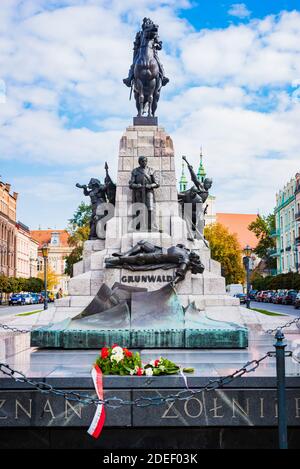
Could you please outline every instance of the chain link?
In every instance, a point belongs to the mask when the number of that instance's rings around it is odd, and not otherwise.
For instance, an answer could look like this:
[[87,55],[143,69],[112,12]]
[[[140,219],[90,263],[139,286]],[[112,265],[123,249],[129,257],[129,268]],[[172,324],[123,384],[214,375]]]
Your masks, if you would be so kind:
[[26,333],[31,332],[32,329],[19,329],[16,327],[11,327],[5,324],[0,323],[0,328],[17,333]]
[[288,322],[282,326],[272,329],[265,330],[267,334],[272,334],[285,328],[287,328],[294,324],[298,325],[300,321],[300,317],[298,317]]
[[90,395],[73,391],[67,391],[54,388],[51,384],[40,381],[34,381],[28,378],[21,372],[15,370],[5,363],[0,363],[0,370],[4,375],[8,376],[16,381],[28,384],[32,386],[39,392],[47,394],[52,394],[64,397],[66,400],[73,401],[86,405],[94,405],[103,404],[108,407],[115,408],[119,408],[125,405],[134,405],[137,407],[148,407],[152,405],[158,406],[168,402],[181,401],[185,401],[196,395],[219,388],[221,388],[234,380],[254,371],[259,367],[262,361],[271,356],[271,352],[268,352],[259,359],[249,361],[242,367],[230,375],[213,380],[209,380],[207,384],[199,389],[195,390],[191,389],[184,389],[175,394],[170,394],[166,396],[161,396],[147,397],[143,396],[139,397],[134,400],[126,400],[116,397],[111,397],[104,399],[99,399]]
[[[268,352],[259,359],[255,359],[246,363],[239,369],[230,375],[212,380],[211,378],[207,384],[200,389],[196,390],[190,389],[185,389],[175,394],[170,394],[166,396],[161,396],[147,397],[143,396],[139,397],[134,400],[126,400],[116,397],[111,397],[102,400],[87,394],[81,393],[74,391],[67,391],[54,388],[51,384],[40,381],[34,381],[26,377],[22,372],[15,370],[5,363],[0,363],[0,370],[4,375],[8,376],[18,382],[22,382],[31,385],[38,391],[42,393],[51,394],[64,397],[64,399],[77,402],[86,405],[95,405],[102,404],[112,408],[119,408],[125,405],[134,405],[137,407],[148,407],[152,405],[158,406],[168,402],[181,401],[185,401],[196,395],[220,388],[230,383],[234,380],[254,371],[260,366],[261,362],[270,357],[273,356],[273,352]],[[271,334],[275,332],[299,323],[300,316],[282,326],[274,329],[267,330],[266,333]],[[27,333],[31,330],[20,329],[0,323],[0,328],[17,333]]]

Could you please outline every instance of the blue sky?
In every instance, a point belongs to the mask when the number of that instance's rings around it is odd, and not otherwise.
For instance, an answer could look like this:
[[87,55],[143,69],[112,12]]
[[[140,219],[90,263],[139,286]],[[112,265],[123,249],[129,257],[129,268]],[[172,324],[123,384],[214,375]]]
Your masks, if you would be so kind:
[[0,171],[3,180],[12,183],[12,190],[20,193],[18,219],[32,228],[64,228],[83,196],[75,187],[76,182],[87,182],[90,177],[104,177],[104,161],[109,160],[112,174],[115,178],[119,140],[135,114],[134,103],[128,101],[128,90],[122,83],[130,64],[133,38],[144,16],[151,16],[160,26],[160,36],[163,41],[163,50],[160,56],[171,82],[163,90],[158,109],[159,123],[165,127],[174,140],[177,168],[180,172],[181,155],[185,153],[196,166],[200,150],[203,146],[206,170],[214,180],[213,193],[217,196],[217,211],[248,213],[272,211],[275,200],[275,192],[299,170],[300,78],[300,0],[253,0],[244,2],[203,0],[109,0],[24,0],[1,0],[0,19]]

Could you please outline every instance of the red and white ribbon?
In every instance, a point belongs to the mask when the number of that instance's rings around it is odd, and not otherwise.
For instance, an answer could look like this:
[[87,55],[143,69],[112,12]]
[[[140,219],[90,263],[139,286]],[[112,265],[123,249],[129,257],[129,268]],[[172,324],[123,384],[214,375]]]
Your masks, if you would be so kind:
[[[106,416],[105,413],[105,409],[103,404],[98,404],[96,410],[93,420],[88,430],[88,432],[92,437],[97,438],[100,436],[102,429],[104,425]],[[98,365],[94,365],[91,373],[97,395],[100,400],[103,400],[103,386],[102,371]]]

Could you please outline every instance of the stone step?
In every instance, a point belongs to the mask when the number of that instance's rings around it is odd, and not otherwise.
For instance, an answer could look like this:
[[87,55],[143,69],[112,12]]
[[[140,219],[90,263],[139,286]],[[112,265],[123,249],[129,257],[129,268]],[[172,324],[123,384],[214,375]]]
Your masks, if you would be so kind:
[[90,271],[77,276],[70,279],[69,284],[69,288],[68,288],[70,296],[95,296],[97,293],[100,287],[103,282],[103,271],[99,270],[100,271]]
[[180,300],[183,306],[186,307],[190,303],[195,302],[196,307],[201,310],[205,310],[209,307],[218,307],[229,306],[240,307],[239,299],[231,297],[228,295],[213,295],[183,294],[179,294]]

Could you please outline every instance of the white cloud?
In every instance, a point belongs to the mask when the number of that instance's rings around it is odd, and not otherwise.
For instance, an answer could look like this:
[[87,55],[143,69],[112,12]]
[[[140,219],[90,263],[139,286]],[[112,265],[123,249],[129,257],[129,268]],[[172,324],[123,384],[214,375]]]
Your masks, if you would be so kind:
[[[160,25],[160,35],[165,47],[160,55],[170,82],[162,91],[158,111],[159,123],[169,130],[174,140],[178,169],[181,154],[186,154],[196,163],[200,146],[204,147],[206,168],[214,180],[214,191],[217,195],[218,210],[255,212],[258,207],[269,212],[274,204],[275,193],[299,168],[299,101],[291,96],[287,88],[300,78],[299,43],[300,13],[295,11],[220,29],[196,31],[186,20],[178,17],[177,9],[190,6],[188,1],[161,0],[64,0],[60,9],[55,0],[1,0],[0,16],[0,66],[2,77],[7,85],[7,100],[0,107],[0,159],[40,163],[42,176],[46,165],[48,176],[42,183],[40,177],[13,181],[16,190],[24,194],[20,207],[25,214],[25,202],[30,209],[39,207],[35,201],[41,199],[50,211],[40,215],[67,219],[82,196],[72,186],[79,179],[102,175],[104,161],[109,160],[112,175],[116,174],[119,139],[135,112],[135,101],[128,102],[129,90],[121,82],[127,73],[132,57],[132,41],[143,17],[149,16]],[[35,200],[30,208],[30,197]]]
[[0,104],[2,104],[6,102],[6,86],[4,80],[0,79]]
[[300,31],[300,12],[284,12],[278,16],[272,16],[264,20],[254,20],[246,25],[230,26],[226,29],[210,30],[204,30],[188,35],[182,45],[181,57],[187,74],[191,74],[194,80],[204,83],[218,84],[225,81],[240,86],[246,86],[253,89],[265,86],[283,86],[290,83],[296,78],[300,77],[299,43],[296,39]]
[[249,17],[251,14],[251,12],[244,3],[239,3],[235,4],[232,4],[229,10],[228,9],[228,14],[242,19]]

